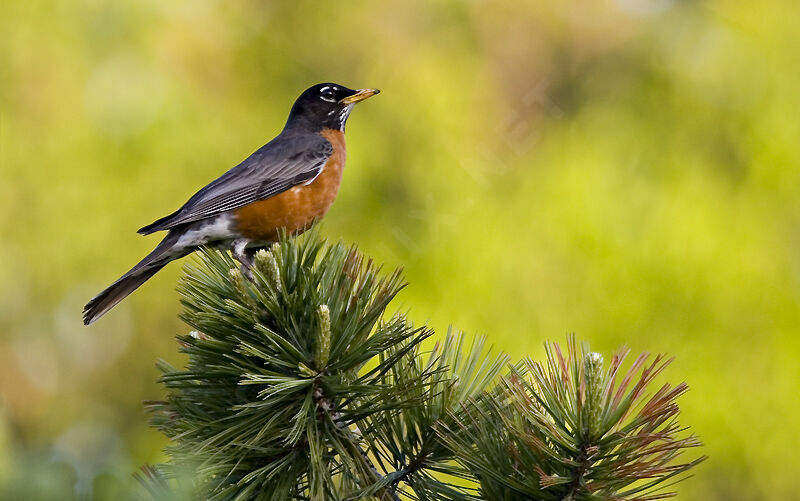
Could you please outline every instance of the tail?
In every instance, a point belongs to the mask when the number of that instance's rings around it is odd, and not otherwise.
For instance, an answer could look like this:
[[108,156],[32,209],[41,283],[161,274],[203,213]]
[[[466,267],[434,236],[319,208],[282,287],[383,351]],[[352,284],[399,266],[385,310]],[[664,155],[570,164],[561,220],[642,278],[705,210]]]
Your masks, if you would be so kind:
[[83,311],[83,321],[85,325],[91,324],[111,309],[159,271],[172,260],[187,254],[191,250],[177,250],[173,248],[178,236],[170,232],[155,249],[124,275],[88,302]]
[[131,274],[126,274],[96,296],[84,307],[83,314],[83,321],[85,325],[89,325],[107,312],[160,270],[166,263],[150,267]]

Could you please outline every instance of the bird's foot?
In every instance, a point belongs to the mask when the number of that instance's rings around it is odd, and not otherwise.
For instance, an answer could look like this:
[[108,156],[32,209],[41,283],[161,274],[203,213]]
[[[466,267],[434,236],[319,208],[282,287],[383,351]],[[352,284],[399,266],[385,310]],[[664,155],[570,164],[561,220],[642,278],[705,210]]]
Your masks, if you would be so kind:
[[242,239],[237,239],[232,243],[231,252],[233,258],[240,262],[242,274],[253,283],[254,279],[252,270],[254,263],[253,258],[255,253],[248,252],[247,245],[251,242],[247,239],[241,238]]

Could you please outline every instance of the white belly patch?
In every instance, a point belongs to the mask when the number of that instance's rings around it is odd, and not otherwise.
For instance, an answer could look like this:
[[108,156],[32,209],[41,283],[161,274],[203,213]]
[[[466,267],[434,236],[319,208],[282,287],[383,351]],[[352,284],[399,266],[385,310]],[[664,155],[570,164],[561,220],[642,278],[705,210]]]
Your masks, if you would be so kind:
[[222,214],[210,219],[196,222],[191,225],[178,240],[175,245],[180,248],[201,246],[224,240],[230,240],[236,237],[232,230],[233,217],[229,214]]

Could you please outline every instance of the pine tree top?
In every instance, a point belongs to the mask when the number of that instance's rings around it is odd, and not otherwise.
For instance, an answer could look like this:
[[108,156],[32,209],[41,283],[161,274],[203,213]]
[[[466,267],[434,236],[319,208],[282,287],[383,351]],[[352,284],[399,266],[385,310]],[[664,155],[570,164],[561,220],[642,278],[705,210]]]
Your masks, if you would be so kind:
[[300,239],[285,239],[256,255],[252,281],[244,277],[228,254],[206,249],[186,270],[179,287],[184,309],[180,317],[194,330],[178,339],[189,360],[182,370],[160,362],[167,400],[148,403],[153,425],[171,439],[166,464],[146,469],[142,479],[152,497],[226,500],[347,499],[507,500],[656,499],[671,495],[664,488],[704,458],[682,463],[682,452],[700,443],[678,424],[676,399],[688,389],[683,383],[649,392],[649,386],[670,361],[642,354],[624,371],[625,349],[614,355],[606,368],[603,357],[570,337],[565,354],[557,345],[547,345],[547,359],[542,363],[527,359],[512,366],[508,355],[487,353],[482,339],[467,340],[453,331],[431,349],[422,341],[434,334],[429,328],[413,326],[402,314],[387,315],[387,307],[404,284],[399,270],[386,274],[352,247],[324,242],[314,230]]

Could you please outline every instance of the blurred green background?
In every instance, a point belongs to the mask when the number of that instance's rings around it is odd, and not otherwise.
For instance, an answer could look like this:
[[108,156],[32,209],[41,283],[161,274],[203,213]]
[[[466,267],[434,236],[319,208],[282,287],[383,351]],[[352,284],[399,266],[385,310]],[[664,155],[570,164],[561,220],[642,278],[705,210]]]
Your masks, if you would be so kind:
[[382,94],[357,107],[348,124],[348,165],[339,198],[326,219],[322,234],[354,243],[387,267],[404,265],[410,284],[395,304],[443,332],[451,323],[470,333],[481,333],[515,357],[541,356],[544,339],[563,341],[569,331],[606,353],[626,343],[635,351],[669,352],[677,357],[666,379],[687,381],[693,390],[682,400],[682,421],[700,435],[710,458],[680,490],[679,499],[790,499],[796,494],[799,449],[800,251],[800,4],[792,2],[634,0],[517,2],[506,1],[275,2],[204,0],[7,0],[0,9],[0,498],[116,499],[140,464],[162,460],[163,437],[147,427],[141,401],[161,397],[154,362],[159,356],[180,364],[174,336],[184,332],[174,286],[181,267],[174,263],[97,324],[85,329],[80,323],[81,306],[151,249],[159,237],[139,237],[134,230],[177,208],[193,193],[279,132],[294,98],[307,86],[322,81],[382,89]]

